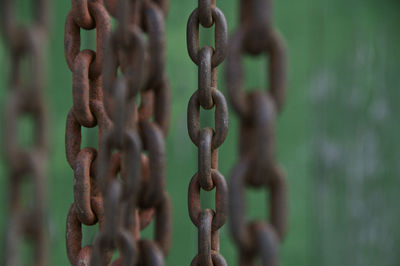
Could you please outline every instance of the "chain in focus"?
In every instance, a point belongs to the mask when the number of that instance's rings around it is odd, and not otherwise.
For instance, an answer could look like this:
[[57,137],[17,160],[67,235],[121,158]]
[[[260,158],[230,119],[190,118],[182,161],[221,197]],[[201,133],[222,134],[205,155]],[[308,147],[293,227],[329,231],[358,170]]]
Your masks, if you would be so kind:
[[[72,73],[73,85],[72,91],[73,97],[73,105],[67,117],[65,141],[67,160],[74,173],[74,201],[69,210],[66,225],[66,243],[68,259],[72,265],[88,265],[92,251],[92,245],[82,246],[82,225],[89,226],[94,226],[98,224],[102,228],[104,219],[103,200],[98,181],[99,174],[96,170],[99,152],[95,147],[82,147],[82,128],[97,128],[99,141],[111,124],[110,120],[106,114],[103,102],[102,73],[106,42],[111,30],[111,24],[109,16],[101,0],[71,0],[71,9],[66,19],[64,44],[66,61]],[[97,35],[96,42],[96,51],[88,49],[81,50],[81,30],[95,30]],[[116,166],[118,157],[113,161]]]
[[[47,156],[47,111],[43,97],[44,79],[44,47],[46,43],[48,28],[48,2],[44,0],[33,1],[35,6],[32,22],[27,26],[18,23],[15,18],[17,17],[14,4],[12,0],[1,1],[2,28],[4,40],[10,51],[11,60],[9,89],[7,93],[4,113],[6,126],[4,132],[5,159],[9,168],[9,213],[5,247],[4,265],[21,265],[21,252],[22,240],[29,243],[33,251],[30,260],[30,264],[39,266],[47,265],[46,239],[45,190],[45,172]],[[33,134],[27,134],[30,142],[28,147],[19,143],[26,132],[22,135],[20,125],[24,122],[23,117],[29,117],[33,126]],[[28,193],[29,201],[24,200]],[[29,190],[23,189],[28,186]]]
[[[114,1],[104,1],[107,9],[111,15],[117,18],[118,26],[109,37],[103,71],[103,88],[105,109],[112,122],[112,126],[106,131],[101,141],[98,169],[101,192],[104,198],[104,225],[96,240],[90,265],[109,265],[115,248],[120,251],[119,257],[111,265],[165,265],[164,259],[169,250],[171,229],[171,210],[169,197],[165,190],[165,138],[168,130],[170,109],[168,80],[165,74],[165,45],[164,18],[168,3],[164,1],[142,0],[136,1],[126,0]],[[154,220],[155,229],[155,240],[141,239],[140,232]],[[119,157],[115,166],[113,156]],[[136,104],[140,96],[140,107]]]
[[[271,0],[240,0],[240,25],[237,31],[232,36],[228,54],[226,73],[229,100],[240,121],[240,134],[239,161],[233,170],[230,183],[230,193],[229,202],[231,233],[239,251],[239,265],[254,265],[255,260],[258,256],[264,266],[278,265],[278,243],[282,241],[286,230],[286,183],[283,171],[275,160],[275,122],[277,113],[281,110],[285,94],[286,64],[284,44],[280,36],[273,26],[271,20]],[[257,90],[249,93],[244,92],[242,54],[249,54],[255,56],[261,55],[263,53],[267,54],[269,61],[269,81],[269,87],[268,91]],[[245,221],[245,188],[250,186],[256,188],[265,188],[269,193],[269,221]]]
[[[213,0],[198,0],[198,6],[190,15],[187,25],[187,45],[189,56],[198,67],[198,88],[191,98],[188,105],[188,130],[191,140],[198,148],[198,170],[191,180],[189,187],[188,196],[189,215],[193,223],[198,229],[198,252],[190,265],[228,265],[220,253],[219,236],[219,229],[225,224],[228,208],[228,193],[226,180],[218,170],[218,149],[226,138],[228,129],[228,109],[224,95],[217,89],[217,68],[225,59],[227,47],[227,23],[224,15]],[[215,48],[209,46],[199,47],[199,24],[208,29],[215,24]],[[208,209],[201,210],[200,195],[200,190],[210,191],[216,188],[215,204],[216,210]],[[200,128],[200,108],[209,110],[215,107],[215,129],[210,127]]]

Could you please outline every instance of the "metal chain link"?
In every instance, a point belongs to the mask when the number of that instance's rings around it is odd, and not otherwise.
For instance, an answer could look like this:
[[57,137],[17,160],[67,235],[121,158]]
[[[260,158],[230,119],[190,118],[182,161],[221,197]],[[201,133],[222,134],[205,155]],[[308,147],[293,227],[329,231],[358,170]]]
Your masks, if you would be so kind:
[[[254,265],[255,258],[260,257],[263,266],[278,265],[278,244],[284,237],[286,229],[286,213],[287,207],[285,174],[275,160],[275,122],[277,113],[281,110],[285,94],[286,67],[285,50],[283,42],[280,36],[274,28],[271,21],[271,0],[240,0],[240,14],[241,22],[239,28],[232,36],[227,59],[226,76],[229,100],[240,119],[240,157],[231,177],[229,203],[231,233],[240,253],[239,265]],[[242,54],[259,55],[264,52],[269,56],[269,91],[258,90],[248,93],[243,90],[244,84]],[[245,221],[245,200],[244,193],[247,186],[258,188],[264,188],[269,191],[269,221]]]
[[[164,13],[166,9],[166,1],[139,0],[135,1],[128,0],[108,1],[104,3],[110,13],[118,19],[118,28],[111,34],[107,50],[103,74],[104,94],[104,102],[107,112],[113,123],[113,127],[108,129],[102,140],[98,172],[104,200],[105,221],[104,226],[96,240],[91,265],[109,265],[112,251],[118,247],[121,255],[111,265],[165,265],[164,258],[169,252],[171,228],[171,212],[170,201],[165,189],[165,148],[164,139],[168,131],[170,107],[168,82],[165,73],[165,54]],[[155,218],[155,240],[140,239],[140,231],[148,226]],[[112,174],[112,150],[119,150],[120,160],[117,171]],[[141,104],[138,109],[136,103],[140,93]],[[122,179],[116,179],[118,171]],[[117,75],[119,67],[122,75]]]
[[[155,227],[154,240],[141,239],[137,241],[140,249],[139,265],[165,265],[165,258],[169,252],[171,239],[172,227],[172,213],[170,199],[165,189],[165,139],[168,133],[170,117],[170,91],[169,82],[165,70],[165,19],[168,9],[168,0],[142,0],[142,8],[141,13],[142,23],[141,27],[143,32],[147,34],[148,44],[147,42],[145,69],[145,79],[141,94],[141,103],[139,109],[139,118],[138,125],[144,149],[148,154],[148,162],[147,171],[149,177],[143,181],[139,197],[138,206],[141,212],[152,213],[155,219]],[[145,228],[149,222],[141,222],[141,229]]]
[[[67,159],[74,172],[74,201],[68,213],[66,238],[68,258],[72,264],[109,265],[115,248],[120,250],[120,256],[111,265],[164,265],[164,258],[169,250],[171,229],[171,214],[169,198],[165,190],[165,139],[169,123],[169,87],[165,72],[165,53],[164,18],[168,5],[166,1],[144,0],[104,0],[105,6],[101,0],[72,0],[72,7],[66,21],[65,36],[65,52],[67,62],[73,74],[73,105],[67,119],[66,136]],[[260,255],[263,265],[277,265],[277,243],[283,239],[286,228],[286,186],[283,172],[275,160],[274,133],[276,115],[283,105],[285,81],[285,57],[283,41],[271,25],[270,14],[271,0],[241,0],[241,25],[232,38],[227,65],[227,82],[230,101],[241,120],[240,159],[231,176],[230,198],[229,202],[232,236],[240,249],[240,265],[252,265],[256,257]],[[3,32],[11,50],[12,66],[10,95],[5,112],[9,127],[5,134],[6,158],[11,168],[11,206],[10,229],[8,233],[6,265],[18,265],[17,247],[22,234],[33,239],[35,243],[35,265],[46,264],[44,221],[44,164],[47,147],[46,114],[41,91],[43,87],[42,49],[47,22],[46,2],[42,0],[36,6],[36,20],[32,27],[21,27],[15,24],[11,1],[4,1]],[[228,128],[228,110],[225,98],[217,88],[217,67],[224,60],[227,47],[227,25],[224,15],[216,6],[215,1],[199,0],[198,6],[190,16],[187,28],[187,42],[189,55],[199,69],[199,85],[188,104],[188,129],[190,138],[198,148],[198,171],[190,182],[188,196],[190,218],[198,229],[198,253],[190,265],[227,265],[219,251],[219,230],[225,222],[228,209],[228,191],[225,179],[218,170],[218,148],[225,140]],[[257,55],[266,52],[269,56],[270,87],[268,92],[257,91],[244,93],[241,59],[243,52]],[[245,222],[244,191],[245,186],[264,187],[270,190],[270,222],[257,221]],[[32,148],[28,150],[20,147],[17,138],[17,120],[23,114],[31,114],[35,122],[35,140]],[[24,210],[20,200],[21,184],[26,175],[32,176],[34,185],[34,203],[31,210]],[[91,128],[98,126],[99,151],[92,147],[81,148],[81,127]],[[80,50],[80,28],[97,31],[97,50]],[[82,225],[94,225],[98,223],[101,229],[94,246],[82,247]],[[215,49],[209,46],[199,47],[199,24],[208,28],[215,24]],[[216,210],[200,208],[200,189],[210,191],[216,188]],[[207,110],[215,108],[215,128],[200,128],[200,107]],[[29,86],[21,81],[21,64],[25,57],[30,57],[32,80]],[[140,230],[149,225],[155,216],[155,240],[140,239]],[[107,10],[119,20],[118,28],[113,34]],[[140,93],[140,108],[135,105]],[[117,76],[119,67],[122,74]]]
[[[11,60],[9,89],[7,93],[4,113],[6,126],[4,132],[4,154],[9,170],[9,213],[3,265],[21,265],[21,252],[22,241],[28,241],[33,249],[33,255],[30,259],[30,264],[38,266],[47,265],[47,261],[45,203],[45,177],[48,146],[47,139],[47,111],[45,102],[43,98],[44,78],[44,47],[46,42],[48,30],[48,2],[44,0],[33,1],[35,8],[32,22],[27,26],[18,23],[13,0],[3,0],[1,4],[1,24],[4,40],[10,51]],[[24,147],[20,142],[21,135],[19,125],[24,116],[29,117],[34,127],[33,134],[28,136],[30,140],[29,147]],[[26,200],[26,192],[30,199]],[[25,191],[26,185],[30,189]]]
[[[190,265],[228,265],[219,251],[219,229],[225,224],[228,208],[228,193],[226,181],[218,170],[218,149],[226,138],[228,129],[228,107],[224,96],[217,88],[217,68],[225,59],[227,47],[227,23],[224,15],[213,0],[198,0],[198,6],[190,15],[187,25],[187,44],[189,56],[198,67],[198,88],[189,101],[188,110],[188,130],[191,140],[198,148],[198,170],[190,182],[188,194],[188,204],[190,217],[193,223],[198,229],[198,252]],[[209,28],[215,25],[215,49],[210,46],[199,47],[199,25]],[[200,190],[210,191],[216,188],[215,205],[215,211],[211,209],[201,210],[200,197]],[[200,128],[200,107],[206,110],[215,108],[215,130],[210,127]]]
[[[107,129],[111,127],[111,122],[107,114],[103,103],[102,70],[104,61],[106,41],[111,31],[111,24],[109,16],[101,0],[71,0],[71,9],[66,19],[64,44],[66,60],[73,77],[73,105],[67,117],[66,130],[66,153],[68,162],[74,172],[74,201],[69,210],[66,225],[66,243],[68,259],[72,265],[85,265],[89,263],[92,251],[92,245],[82,247],[82,225],[93,226],[98,224],[102,229],[104,222],[103,197],[100,192],[100,187],[98,182],[99,174],[96,170],[98,163],[98,156],[100,152],[94,147],[82,147],[82,128],[97,128],[100,148],[100,140]],[[81,30],[96,30],[96,51],[86,49],[81,51]],[[114,157],[113,163],[115,169],[117,166],[118,156]]]

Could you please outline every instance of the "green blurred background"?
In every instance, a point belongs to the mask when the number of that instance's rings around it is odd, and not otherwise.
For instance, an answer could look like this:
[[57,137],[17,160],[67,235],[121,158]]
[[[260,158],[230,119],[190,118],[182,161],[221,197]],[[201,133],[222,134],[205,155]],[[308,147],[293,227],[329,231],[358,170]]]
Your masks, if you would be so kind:
[[[399,249],[400,239],[398,227],[399,209],[396,205],[400,169],[398,161],[400,150],[397,138],[400,128],[397,120],[399,92],[399,10],[397,1],[349,0],[306,0],[302,1],[276,0],[274,4],[275,24],[286,40],[289,60],[288,79],[288,95],[285,108],[278,120],[277,137],[277,155],[287,174],[289,190],[289,231],[280,249],[281,265],[400,265]],[[167,141],[167,188],[172,198],[173,208],[173,236],[172,249],[167,261],[167,265],[188,265],[197,252],[197,230],[190,221],[187,210],[187,190],[189,182],[197,168],[197,151],[188,136],[186,122],[187,101],[197,88],[197,68],[189,58],[186,48],[186,20],[198,2],[171,0],[167,24],[167,69],[172,91],[172,117],[170,131]],[[48,85],[46,92],[50,113],[51,146],[48,173],[48,203],[50,242],[50,265],[69,265],[65,247],[65,226],[68,209],[73,200],[73,173],[66,161],[64,145],[65,120],[72,103],[71,73],[65,62],[63,44],[65,18],[70,8],[70,1],[52,1],[52,26],[48,49]],[[232,111],[228,137],[220,150],[220,169],[227,179],[237,157],[238,122]],[[266,57],[249,58],[245,59],[247,80],[246,87],[266,87]],[[265,191],[253,191],[248,194],[249,217],[266,219],[267,204]],[[0,46],[0,99],[4,104],[9,70],[9,58],[2,42]],[[6,219],[7,189],[6,184],[7,176],[6,167],[1,160],[1,198],[0,239],[4,237]],[[236,28],[238,19],[238,1],[217,1],[218,7],[226,14],[230,32]],[[221,252],[230,265],[234,265],[237,257],[226,225],[221,231]],[[84,243],[91,243],[96,235],[96,229],[84,227]],[[29,13],[29,0],[19,0],[18,5],[23,18]],[[93,47],[94,33],[83,33],[83,47]],[[93,145],[95,132],[91,130],[84,132],[84,145]],[[213,193],[202,193],[203,205],[213,206]],[[212,43],[212,30],[201,31],[203,43]],[[224,66],[220,66],[219,90],[226,92],[223,72]],[[212,112],[202,112],[206,122],[212,124]],[[144,236],[152,236],[152,229],[147,229]],[[3,118],[3,130],[8,124]]]

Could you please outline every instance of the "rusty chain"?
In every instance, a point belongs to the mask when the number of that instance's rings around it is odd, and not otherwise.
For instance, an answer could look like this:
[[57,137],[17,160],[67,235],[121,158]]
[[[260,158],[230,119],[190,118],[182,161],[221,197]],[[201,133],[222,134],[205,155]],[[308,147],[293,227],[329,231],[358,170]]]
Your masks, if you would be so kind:
[[[141,1],[122,0],[118,1],[103,1],[110,14],[116,17],[118,21],[117,29],[111,34],[106,51],[103,74],[104,102],[105,108],[114,125],[107,130],[102,139],[98,168],[99,181],[104,199],[104,226],[96,240],[91,265],[109,265],[113,249],[119,249],[121,255],[111,265],[164,265],[164,259],[169,250],[171,229],[171,210],[169,197],[165,190],[165,137],[168,132],[170,107],[168,82],[165,72],[165,50],[164,17],[167,10],[168,1],[139,0]],[[155,240],[140,239],[140,231],[147,227],[155,219]],[[117,169],[113,169],[113,150],[119,150],[119,159]],[[139,108],[135,105],[140,95],[141,102]],[[122,179],[116,179],[118,171]],[[117,75],[119,69],[122,75]]]
[[[66,239],[68,257],[72,265],[106,265],[111,262],[113,250],[117,248],[121,251],[120,257],[113,264],[131,265],[135,263],[146,265],[162,265],[165,256],[169,249],[171,220],[169,198],[164,189],[165,162],[164,139],[167,133],[169,122],[169,87],[164,68],[164,16],[168,5],[167,1],[103,1],[73,0],[71,10],[66,19],[65,38],[65,49],[67,62],[73,74],[73,106],[67,118],[66,141],[67,159],[74,171],[74,201],[68,214]],[[91,147],[81,148],[81,127],[91,128],[98,126],[98,150]],[[98,223],[101,229],[94,246],[82,247],[82,225],[94,225]],[[96,52],[88,49],[80,51],[80,28],[87,30],[97,30]],[[156,241],[139,240],[139,231],[144,228],[152,221],[155,216]],[[117,30],[112,33],[109,13],[117,17],[119,22]],[[141,106],[136,108],[137,93],[141,94]],[[149,156],[142,154],[142,143]],[[148,33],[148,44],[144,40],[144,32]],[[117,78],[118,67],[123,74]]]
[[[278,243],[284,238],[286,227],[286,184],[284,173],[275,160],[275,122],[277,113],[281,110],[285,94],[286,64],[284,44],[280,36],[273,26],[271,18],[271,0],[240,0],[240,25],[238,30],[232,35],[227,59],[226,76],[229,100],[240,120],[240,157],[231,177],[229,202],[231,234],[239,250],[239,265],[253,265],[258,256],[261,260],[263,266],[278,265]],[[242,55],[247,53],[255,56],[265,52],[269,58],[269,91],[258,90],[247,93],[243,90],[244,85]],[[269,193],[269,221],[246,221],[244,191],[249,186],[256,188],[265,188]]]
[[[193,223],[198,229],[198,252],[190,265],[228,265],[220,253],[219,236],[219,229],[225,224],[228,208],[228,193],[226,181],[218,170],[218,149],[226,138],[228,129],[228,107],[224,96],[217,88],[217,68],[225,59],[227,47],[227,23],[224,15],[213,0],[199,0],[197,8],[191,13],[187,25],[187,45],[189,56],[198,67],[198,88],[190,99],[188,106],[188,132],[192,141],[198,148],[198,170],[191,180],[188,193],[188,200],[189,214]],[[215,47],[207,46],[200,48],[199,41],[199,25],[209,28],[215,25]],[[216,188],[215,204],[216,210],[208,209],[201,210],[200,195],[200,190],[210,191]],[[200,128],[200,108],[209,110],[215,107],[215,129],[210,127]]]
[[[98,182],[98,175],[97,168],[99,151],[94,147],[82,147],[82,128],[97,128],[99,141],[107,129],[111,127],[111,122],[106,113],[103,102],[102,75],[102,68],[104,60],[106,42],[111,30],[111,24],[109,16],[101,0],[88,1],[82,0],[71,0],[71,9],[66,18],[64,43],[66,61],[72,73],[73,85],[72,91],[73,97],[73,105],[67,117],[65,141],[67,160],[74,173],[74,201],[69,210],[66,225],[66,243],[68,259],[72,265],[84,265],[89,263],[93,245],[82,246],[82,225],[93,226],[98,224],[102,228],[104,219],[103,200]],[[81,50],[81,30],[96,30],[96,51],[88,49]]]
[[[9,213],[3,265],[21,265],[21,251],[22,241],[29,241],[33,253],[30,259],[30,264],[38,266],[47,265],[46,230],[45,205],[45,172],[48,146],[47,139],[47,114],[46,105],[43,97],[44,79],[44,46],[46,42],[48,30],[48,1],[44,0],[33,1],[35,8],[33,16],[33,22],[26,26],[16,20],[15,6],[12,0],[3,0],[1,4],[2,18],[1,23],[4,40],[10,51],[11,60],[9,89],[4,111],[6,127],[4,133],[4,153],[9,169]],[[24,117],[29,117],[34,128],[30,138],[28,147],[20,143],[21,131],[20,125]],[[29,201],[25,200],[28,193]],[[23,188],[28,186],[29,190]]]
[[[170,107],[168,82],[165,71],[165,18],[169,1],[154,0],[72,0],[72,6],[66,20],[65,35],[65,50],[66,60],[73,75],[73,106],[68,115],[66,129],[66,146],[67,160],[74,172],[74,201],[68,213],[66,235],[67,253],[71,265],[164,265],[170,244],[171,210],[169,198],[165,190],[165,138],[168,132]],[[278,242],[282,241],[286,228],[286,189],[284,173],[275,160],[275,122],[277,113],[282,109],[285,93],[285,54],[283,42],[271,22],[271,0],[241,0],[241,25],[232,37],[228,56],[226,73],[229,99],[240,120],[240,158],[231,177],[229,200],[232,236],[240,250],[240,265],[253,265],[255,258],[260,257],[263,265],[277,265]],[[37,0],[35,20],[32,26],[26,28],[15,23],[12,1],[3,1],[3,32],[11,53],[11,88],[5,112],[8,128],[5,133],[5,155],[10,167],[11,215],[7,242],[6,265],[18,265],[18,247],[22,235],[34,241],[35,265],[46,265],[44,218],[44,172],[47,147],[46,112],[42,96],[43,80],[43,48],[47,27],[47,1]],[[189,215],[198,230],[198,252],[190,265],[227,265],[219,250],[219,229],[224,225],[228,210],[228,189],[225,179],[218,170],[218,149],[225,140],[228,129],[228,109],[224,95],[217,88],[217,68],[224,60],[227,49],[227,25],[224,15],[216,6],[215,0],[199,0],[198,6],[189,17],[187,28],[187,44],[190,57],[198,67],[198,88],[189,101],[188,110],[188,131],[191,139],[198,148],[198,170],[191,180],[188,193]],[[241,61],[242,54],[258,55],[264,52],[269,56],[269,90],[245,93],[243,89],[243,67]],[[247,186],[269,189],[270,221],[245,221],[244,191]],[[25,114],[31,115],[35,123],[35,137],[31,149],[23,149],[18,143],[18,118]],[[25,209],[20,199],[22,180],[31,175],[34,187],[32,208]],[[99,224],[100,231],[93,246],[82,247],[82,224],[89,226]],[[207,46],[199,48],[199,25],[209,28],[215,25],[215,47]],[[98,128],[98,147],[82,147],[81,128]],[[97,31],[96,51],[81,48],[81,29]],[[200,108],[209,110],[215,107],[215,128],[200,128]],[[201,209],[200,190],[210,191],[216,188],[215,209]],[[148,226],[155,219],[155,240],[141,239],[140,231]],[[31,83],[23,82],[21,67],[25,58],[30,59]],[[117,29],[112,33],[109,13],[118,19]],[[115,248],[120,251],[119,258],[111,262]]]

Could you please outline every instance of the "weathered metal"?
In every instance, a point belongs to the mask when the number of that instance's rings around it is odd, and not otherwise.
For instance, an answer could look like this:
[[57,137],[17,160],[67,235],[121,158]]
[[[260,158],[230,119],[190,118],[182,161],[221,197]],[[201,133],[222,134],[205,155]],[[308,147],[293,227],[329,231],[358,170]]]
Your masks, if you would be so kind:
[[[106,41],[111,31],[111,22],[107,11],[100,0],[91,1],[79,0],[71,0],[71,9],[66,19],[65,30],[65,57],[73,77],[73,86],[72,90],[73,100],[73,105],[67,117],[65,142],[67,159],[74,172],[74,201],[68,213],[66,229],[66,242],[68,259],[72,265],[80,265],[89,263],[92,252],[92,245],[82,247],[82,225],[91,226],[99,225],[103,228],[104,220],[103,196],[101,194],[96,167],[98,163],[99,151],[93,147],[82,147],[82,128],[93,128],[97,127],[99,139],[98,144],[104,133],[112,124],[105,111],[103,100],[102,78]],[[96,51],[87,49],[81,51],[81,29],[90,30],[96,30]],[[114,158],[113,163],[114,169],[118,167],[119,158]]]
[[[73,0],[71,10],[66,20],[65,43],[65,51],[67,62],[73,74],[73,93],[74,105],[67,118],[66,144],[67,158],[75,173],[74,190],[74,202],[71,207],[67,221],[67,251],[71,264],[78,265],[84,263],[94,265],[164,265],[164,259],[170,247],[171,223],[171,210],[169,198],[165,190],[165,148],[164,139],[168,132],[170,107],[168,82],[165,72],[165,45],[164,18],[167,7],[167,1],[143,0],[139,1],[121,0],[101,1]],[[100,231],[93,246],[81,247],[81,224],[94,225],[98,223]],[[97,31],[97,51],[86,50],[80,51],[80,28]],[[81,127],[98,127],[98,150],[91,147],[81,148]],[[155,240],[140,239],[140,231],[149,225],[155,219]],[[116,29],[112,32],[109,13],[116,18],[118,23]],[[118,259],[112,260],[115,249],[120,251]],[[140,93],[141,106],[136,104]]]
[[[286,217],[287,207],[285,175],[275,159],[275,126],[276,114],[281,110],[285,96],[286,64],[284,44],[280,36],[274,28],[271,19],[271,0],[240,0],[240,26],[230,39],[226,70],[226,79],[230,103],[240,119],[240,134],[239,161],[233,169],[230,180],[229,201],[230,227],[232,236],[239,250],[239,265],[254,265],[255,259],[259,257],[263,266],[278,265],[278,244],[284,237],[286,229]],[[269,87],[267,91],[258,90],[251,92],[244,92],[243,65],[241,59],[242,54],[259,55],[264,52],[269,56]],[[244,188],[249,187],[264,188],[269,191],[269,221],[246,221]]]
[[[169,128],[170,98],[169,85],[165,70],[165,19],[169,1],[156,0],[71,0],[72,6],[66,19],[65,34],[65,58],[73,76],[73,105],[67,117],[65,142],[67,160],[74,173],[74,200],[68,212],[66,230],[66,242],[68,259],[72,265],[164,265],[171,243],[171,209],[169,197],[165,189],[165,139]],[[220,253],[219,230],[225,223],[230,212],[231,234],[239,250],[239,265],[253,265],[258,256],[264,266],[278,264],[278,244],[285,237],[287,204],[285,175],[275,159],[275,120],[283,105],[285,94],[286,68],[285,49],[282,39],[272,25],[271,14],[271,0],[241,0],[240,25],[228,45],[228,33],[225,15],[216,6],[216,0],[199,0],[187,23],[187,45],[189,56],[198,67],[198,88],[189,100],[187,117],[189,137],[198,148],[198,168],[189,185],[188,202],[190,220],[198,229],[198,251],[190,265],[228,265]],[[15,21],[12,1],[1,1],[3,13],[2,28],[12,61],[9,97],[5,111],[8,127],[5,131],[5,156],[10,167],[10,212],[5,265],[17,265],[19,258],[17,251],[21,237],[33,239],[35,252],[34,265],[46,265],[44,189],[44,171],[47,147],[46,110],[42,96],[43,80],[43,44],[48,23],[46,0],[36,1],[34,22],[28,27],[19,26]],[[225,179],[218,169],[218,149],[225,141],[228,131],[228,108],[224,95],[217,89],[218,67],[228,54],[226,74],[229,99],[233,108],[240,118],[240,136],[239,161],[233,170],[229,190]],[[242,60],[242,54],[259,55],[265,52],[269,57],[269,89],[245,93]],[[269,190],[269,221],[246,221],[245,190],[249,186]],[[34,120],[35,134],[32,147],[25,149],[17,143],[19,116],[30,114]],[[21,202],[21,184],[29,176],[34,186],[32,209],[25,209]],[[215,25],[215,46],[199,47],[199,25],[209,28]],[[98,127],[98,147],[82,147],[82,128]],[[97,30],[96,51],[81,48],[81,30]],[[82,225],[100,227],[94,245],[82,246]],[[200,198],[201,190],[210,191],[215,189],[215,209],[201,209]],[[214,109],[215,127],[200,127],[200,109]],[[26,83],[21,72],[22,59],[31,58],[31,78]],[[154,220],[154,240],[142,239],[139,233]],[[116,29],[112,30],[110,15],[115,17],[118,23]],[[119,257],[113,260],[114,251],[119,250]]]
[[[218,149],[225,140],[228,130],[228,108],[224,95],[217,89],[217,68],[224,60],[226,55],[228,35],[226,19],[224,15],[216,6],[215,1],[207,0],[200,0],[196,9],[190,15],[187,25],[187,45],[189,56],[198,67],[198,88],[191,97],[188,106],[187,122],[189,135],[192,141],[198,148],[198,170],[190,182],[188,194],[189,215],[193,223],[198,229],[198,252],[190,265],[227,265],[226,261],[219,252],[219,229],[225,224],[228,210],[228,192],[226,180],[218,170]],[[215,25],[215,48],[209,46],[199,47],[199,27],[200,23],[204,27],[209,28]],[[215,211],[211,209],[201,210],[200,201],[200,190],[210,191],[216,188],[215,205]],[[207,110],[211,109],[215,106],[215,129],[210,127],[200,128],[200,108]]]
[[[4,114],[6,126],[4,128],[4,155],[8,168],[8,184],[9,200],[4,258],[1,265],[20,265],[22,261],[20,249],[22,242],[29,243],[33,251],[29,260],[32,265],[40,266],[47,265],[46,206],[46,191],[45,184],[48,143],[47,119],[48,115],[47,106],[43,96],[43,90],[45,86],[44,48],[47,40],[48,26],[48,1],[44,0],[33,1],[35,6],[33,18],[29,25],[24,25],[15,19],[17,17],[14,1],[5,0],[0,2],[1,28],[5,45],[9,50],[10,59],[9,88],[6,94]],[[29,137],[30,145],[25,146],[20,143],[20,130],[19,126],[23,117],[29,117],[33,125],[33,134],[23,133]],[[25,184],[30,184],[28,191],[24,190]],[[28,195],[30,204],[24,204]]]

